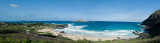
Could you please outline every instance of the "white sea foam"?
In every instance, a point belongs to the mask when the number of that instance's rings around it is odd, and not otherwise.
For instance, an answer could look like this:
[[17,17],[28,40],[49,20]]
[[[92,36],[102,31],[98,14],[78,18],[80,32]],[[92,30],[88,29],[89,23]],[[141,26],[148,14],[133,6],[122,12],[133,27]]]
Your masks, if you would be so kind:
[[139,24],[138,25],[142,26],[140,27],[141,29],[142,30],[137,32],[142,33],[144,32],[143,28],[146,26]]
[[88,25],[78,26],[73,26],[73,24],[68,24],[68,28],[60,29],[54,29],[57,31],[64,31],[68,34],[72,34],[79,35],[89,36],[102,37],[137,37],[139,36],[132,33],[134,30],[111,30],[97,31],[92,31],[81,29],[83,28],[87,26]]
[[136,25],[140,25],[142,24],[138,24]]

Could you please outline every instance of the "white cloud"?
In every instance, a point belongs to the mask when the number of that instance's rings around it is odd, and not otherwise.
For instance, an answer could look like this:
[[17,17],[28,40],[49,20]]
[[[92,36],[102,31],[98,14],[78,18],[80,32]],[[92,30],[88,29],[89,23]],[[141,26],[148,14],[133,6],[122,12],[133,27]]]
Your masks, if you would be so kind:
[[19,7],[19,5],[15,4],[10,4],[11,7]]

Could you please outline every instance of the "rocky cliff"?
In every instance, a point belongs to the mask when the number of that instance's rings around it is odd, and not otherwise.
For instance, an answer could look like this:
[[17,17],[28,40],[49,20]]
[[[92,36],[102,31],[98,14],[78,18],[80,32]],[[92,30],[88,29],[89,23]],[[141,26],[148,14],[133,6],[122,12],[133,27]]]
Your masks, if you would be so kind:
[[160,34],[160,10],[157,10],[157,11],[150,15],[148,19],[147,17],[147,19],[143,21],[141,25],[144,25],[145,26],[144,30],[152,37],[159,36]]

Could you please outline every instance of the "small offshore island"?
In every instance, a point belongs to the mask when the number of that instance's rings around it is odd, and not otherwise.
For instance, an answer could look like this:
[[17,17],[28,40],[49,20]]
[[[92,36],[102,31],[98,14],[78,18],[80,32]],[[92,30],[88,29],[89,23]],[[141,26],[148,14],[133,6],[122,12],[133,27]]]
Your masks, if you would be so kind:
[[78,19],[80,20],[75,20],[72,22],[94,22],[92,21],[88,21],[85,19]]
[[142,29],[147,32],[140,33],[138,32],[132,32],[135,34],[139,35],[139,37],[132,37],[134,38],[128,37],[98,37],[86,36],[70,34],[66,34],[66,32],[64,31],[56,31],[53,29],[60,29],[67,28],[68,26],[68,24],[45,24],[42,22],[31,22],[31,21],[23,23],[17,22],[8,22],[10,21],[6,22],[0,22],[0,43],[12,43],[10,42],[19,43],[127,43],[125,42],[130,43],[159,43],[160,41],[160,28],[159,30],[160,26],[160,10],[157,10],[157,11],[150,15],[148,19],[144,20],[141,24],[142,25],[146,28]]

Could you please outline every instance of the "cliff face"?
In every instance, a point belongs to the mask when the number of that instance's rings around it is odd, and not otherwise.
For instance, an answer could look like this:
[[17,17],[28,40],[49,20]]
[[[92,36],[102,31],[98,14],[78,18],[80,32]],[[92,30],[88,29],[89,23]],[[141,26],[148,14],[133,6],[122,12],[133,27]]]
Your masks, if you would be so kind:
[[145,26],[144,30],[148,33],[149,33],[150,36],[153,37],[160,35],[160,10],[157,10],[157,11],[150,15],[149,18],[144,21],[143,21],[141,25],[144,25]]

